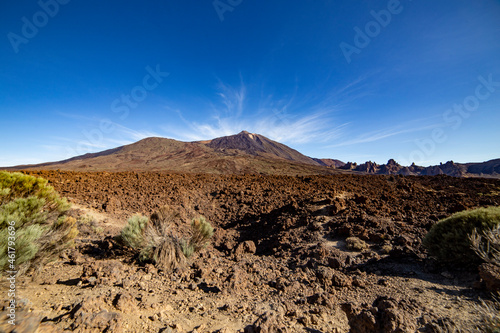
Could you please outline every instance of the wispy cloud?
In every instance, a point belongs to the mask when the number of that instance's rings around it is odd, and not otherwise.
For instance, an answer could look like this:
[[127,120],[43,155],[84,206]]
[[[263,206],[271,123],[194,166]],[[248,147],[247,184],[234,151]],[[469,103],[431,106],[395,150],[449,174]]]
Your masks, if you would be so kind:
[[361,144],[373,142],[400,135],[410,133],[423,131],[431,129],[439,126],[435,124],[428,125],[424,125],[416,126],[416,123],[421,122],[423,119],[416,119],[416,120],[403,124],[401,124],[391,127],[362,134],[350,140],[342,141],[336,144],[328,146],[329,148],[340,147]]
[[[323,100],[313,103],[309,103],[303,100],[297,101],[297,89],[287,97],[277,97],[272,94],[265,94],[261,91],[257,100],[250,98],[247,88],[241,79],[239,87],[232,87],[219,80],[217,96],[222,98],[221,103],[209,103],[211,107],[210,117],[201,121],[192,121],[185,118],[182,111],[177,109],[175,111],[185,126],[181,128],[167,125],[161,127],[168,135],[177,139],[190,141],[207,139],[234,134],[244,130],[264,135],[274,140],[286,143],[297,143],[301,144],[314,142],[318,143],[327,142],[338,138],[343,134],[343,130],[347,124],[337,123],[334,116],[338,110],[336,106],[330,105]],[[248,105],[257,105],[254,108]]]
[[216,94],[221,98],[223,106],[224,104],[226,109],[225,112],[227,114],[234,114],[237,116],[242,116],[243,110],[246,94],[246,87],[243,81],[243,79],[240,74],[240,88],[234,88],[224,83],[222,80],[218,79],[218,86],[219,92]]

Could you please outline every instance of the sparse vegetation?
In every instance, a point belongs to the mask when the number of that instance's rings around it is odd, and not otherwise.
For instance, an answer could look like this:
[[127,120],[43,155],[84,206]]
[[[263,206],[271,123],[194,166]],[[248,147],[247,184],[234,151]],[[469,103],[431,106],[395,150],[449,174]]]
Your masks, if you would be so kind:
[[381,249],[384,254],[389,254],[393,249],[392,245],[390,244],[384,244]]
[[482,259],[487,262],[500,266],[500,223],[493,228],[483,231],[483,235],[480,235],[475,228],[469,238],[471,243],[471,246],[475,253]]
[[85,234],[89,236],[94,237],[102,235],[104,232],[104,228],[98,225],[98,222],[94,216],[90,214],[84,214],[86,215],[82,215],[78,216],[77,221],[77,227],[81,234]]
[[179,238],[172,234],[170,230],[170,225],[174,219],[179,218],[179,214],[167,207],[165,207],[153,214],[150,219],[146,217],[138,215],[134,216],[128,220],[127,226],[122,230],[120,238],[124,244],[133,248],[139,251],[139,257],[141,261],[151,261],[166,271],[170,271],[177,267],[182,267],[188,258],[205,247],[213,233],[213,229],[204,217],[199,217],[192,220],[191,225],[191,229],[192,235],[188,240]]
[[[478,256],[485,261],[500,267],[500,223],[493,228],[483,231],[481,236],[475,228],[469,238],[471,243],[471,247]],[[487,303],[483,301],[481,306],[476,306],[476,310],[481,318],[481,325],[480,327],[481,331],[489,333],[500,333],[500,303],[497,297],[494,301],[495,302]]]
[[207,246],[209,240],[213,235],[213,230],[212,226],[208,223],[204,217],[198,217],[200,218],[193,219],[191,223],[191,227],[192,235],[188,241],[182,240],[181,243],[181,247],[186,257],[189,258],[194,252],[198,252],[202,249]]
[[140,215],[135,215],[128,219],[127,224],[122,230],[120,236],[123,243],[128,246],[134,249],[138,250],[143,246],[144,242],[144,231],[147,224],[149,220],[147,217]]
[[[476,263],[481,259],[487,262],[500,266],[500,207],[489,207],[456,213],[448,218],[441,221],[434,225],[424,239],[424,245],[428,248],[430,255],[435,255],[438,259],[449,262],[459,262]],[[482,332],[495,333],[500,332],[500,303],[497,301],[487,303],[483,301],[481,305],[476,305],[475,309],[480,319],[477,329]]]
[[143,261],[151,260],[159,267],[167,271],[170,271],[177,267],[183,267],[186,261],[186,257],[183,255],[178,238],[173,235],[170,230],[170,224],[179,217],[178,213],[168,207],[164,207],[152,215],[144,230],[144,238],[145,242],[140,253],[140,259]]
[[85,214],[87,215],[82,215],[78,217],[77,221],[79,225],[90,225],[94,223],[94,217],[91,215],[89,214]]
[[500,303],[497,298],[494,302],[488,302],[482,301],[481,305],[475,305],[474,307],[476,311],[480,318],[479,326],[477,327],[479,331],[487,333],[500,333]]
[[368,248],[368,244],[364,241],[357,237],[349,237],[346,239],[346,243],[347,249],[357,251],[361,251],[367,248]]
[[444,262],[455,263],[467,263],[472,264],[477,263],[479,259],[475,252],[471,248],[471,243],[469,237],[475,230],[482,233],[496,226],[500,223],[500,207],[489,207],[485,208],[480,208],[456,213],[449,217],[440,221],[433,226],[423,240],[423,244],[428,250],[430,255],[435,257]]
[[[65,215],[70,206],[65,199],[61,198],[57,192],[48,184],[47,180],[23,174],[17,172],[13,173],[2,171],[0,177],[0,269],[4,270],[11,266],[21,273],[27,270],[37,268],[56,258],[64,250],[73,245],[73,241],[78,232],[75,219]],[[15,261],[8,257],[9,237],[15,235],[15,240],[12,244],[15,248]]]

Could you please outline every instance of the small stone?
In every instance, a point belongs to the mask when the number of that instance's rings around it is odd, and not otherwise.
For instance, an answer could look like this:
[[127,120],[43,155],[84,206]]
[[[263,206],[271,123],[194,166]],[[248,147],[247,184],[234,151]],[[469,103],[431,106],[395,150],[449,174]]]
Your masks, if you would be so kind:
[[338,258],[334,257],[329,257],[328,260],[328,266],[332,268],[337,269],[342,267],[342,263],[341,262]]
[[365,281],[361,278],[356,276],[356,277],[353,278],[352,285],[361,288],[365,288],[366,286],[366,285]]
[[387,286],[388,286],[388,280],[386,279],[379,279],[377,283],[378,285]]

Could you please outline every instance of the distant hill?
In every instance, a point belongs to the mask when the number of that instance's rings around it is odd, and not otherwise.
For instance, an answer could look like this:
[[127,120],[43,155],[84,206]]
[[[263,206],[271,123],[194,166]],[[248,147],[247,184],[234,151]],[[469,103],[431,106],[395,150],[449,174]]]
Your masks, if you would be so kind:
[[379,165],[373,162],[369,161],[362,164],[351,163],[349,162],[339,168],[339,169],[356,171],[371,174],[379,174],[388,175],[392,174],[413,175],[427,175],[432,176],[441,174],[457,177],[491,177],[500,178],[500,159],[496,159],[485,162],[475,163],[455,163],[451,161],[438,165],[426,167],[418,166],[414,164],[410,166],[402,166],[392,159],[386,164]]
[[404,167],[392,159],[381,165],[370,161],[360,164],[325,158],[321,159],[308,157],[281,143],[269,139],[259,134],[243,131],[237,134],[204,141],[184,142],[166,138],[154,137],[144,139],[135,143],[99,152],[74,157],[66,160],[32,165],[22,165],[3,169],[12,170],[31,169],[89,171],[163,171],[183,173],[246,174],[300,175],[321,174],[350,173],[387,175],[438,175],[442,174],[458,177],[491,177],[500,178],[500,158],[486,162],[461,164],[450,161],[440,165],[425,167],[414,165]]
[[321,159],[315,158],[312,159],[317,162],[321,165],[334,168],[340,168],[346,164],[346,163],[343,162],[339,160],[335,159],[323,158]]
[[296,175],[341,173],[346,171],[327,168],[310,158],[287,146],[269,139],[261,135],[244,131],[238,134],[205,141],[189,142],[183,142],[171,139],[155,137],[147,138],[131,144],[97,153],[87,154],[61,161],[32,165],[22,165],[5,169],[14,170],[31,169],[103,171],[164,171],[186,173],[245,174],[243,173]]

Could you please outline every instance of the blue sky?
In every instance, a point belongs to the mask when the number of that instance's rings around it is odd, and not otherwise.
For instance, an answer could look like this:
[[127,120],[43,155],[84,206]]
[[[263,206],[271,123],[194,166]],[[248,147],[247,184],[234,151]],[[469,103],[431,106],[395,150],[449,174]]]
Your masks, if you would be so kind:
[[459,162],[482,161],[500,157],[500,0],[452,0],[424,1],[282,0],[148,1],[41,0],[37,1],[1,1],[0,6],[0,166],[53,161],[128,144],[149,136],[160,136],[186,141],[200,140],[238,133],[242,130],[258,133],[286,144],[309,156],[359,162],[370,160],[383,164],[391,157],[403,164],[429,165],[452,160]]

